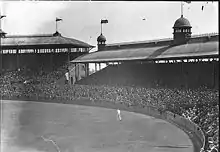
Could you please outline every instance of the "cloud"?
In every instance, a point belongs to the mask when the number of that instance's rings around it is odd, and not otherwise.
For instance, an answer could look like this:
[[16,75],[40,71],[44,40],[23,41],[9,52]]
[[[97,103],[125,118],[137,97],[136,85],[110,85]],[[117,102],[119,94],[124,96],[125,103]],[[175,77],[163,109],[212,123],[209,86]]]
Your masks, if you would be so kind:
[[2,2],[3,13],[7,16],[4,20],[2,26],[3,30],[9,34],[32,34],[41,33],[39,29],[42,28],[43,25],[48,22],[55,22],[55,18],[61,16],[59,16],[59,12],[67,8],[67,3],[61,2],[43,1],[45,2],[31,1],[33,2],[27,1],[15,1],[11,2]]

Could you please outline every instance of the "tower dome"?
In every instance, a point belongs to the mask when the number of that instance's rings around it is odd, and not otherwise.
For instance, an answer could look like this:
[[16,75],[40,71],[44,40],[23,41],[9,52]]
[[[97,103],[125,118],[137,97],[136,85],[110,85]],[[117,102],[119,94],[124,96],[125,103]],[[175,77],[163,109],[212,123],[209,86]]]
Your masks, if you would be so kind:
[[53,35],[54,36],[61,36],[61,32],[60,34],[57,30]]
[[182,14],[181,17],[175,21],[173,28],[174,32],[173,33],[174,44],[178,44],[187,43],[191,37],[191,28],[192,28],[188,19],[184,18]]
[[106,40],[105,36],[102,35],[102,32],[99,37],[98,35],[97,41],[98,43],[98,51],[104,50],[105,48],[105,44]]
[[174,26],[173,28],[177,28],[186,27],[191,27],[189,20],[185,18],[182,16],[180,18],[175,21]]
[[102,32],[100,36],[98,36],[97,41],[100,42],[105,42],[106,40],[106,39],[102,34]]

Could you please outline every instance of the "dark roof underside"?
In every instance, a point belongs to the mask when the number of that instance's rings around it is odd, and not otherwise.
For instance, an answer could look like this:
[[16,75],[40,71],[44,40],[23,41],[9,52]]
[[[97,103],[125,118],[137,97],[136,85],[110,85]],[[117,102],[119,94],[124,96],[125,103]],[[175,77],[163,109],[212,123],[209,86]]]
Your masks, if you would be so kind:
[[61,36],[53,36],[52,34],[50,35],[42,35],[24,36],[8,36],[4,38],[2,38],[2,47],[5,48],[9,47],[9,48],[17,46],[37,46],[56,45],[60,45],[65,46],[65,45],[69,47],[85,47],[83,48],[94,47],[86,43],[72,38],[68,38]]
[[218,44],[220,44],[216,41],[212,42],[200,43],[195,43],[187,44],[176,46],[167,46],[155,47],[135,48],[128,49],[112,50],[95,52],[81,56],[70,62],[72,62],[72,63],[99,62],[123,61],[138,60],[153,60],[157,59],[178,58],[196,57],[209,56],[217,56],[218,54]]

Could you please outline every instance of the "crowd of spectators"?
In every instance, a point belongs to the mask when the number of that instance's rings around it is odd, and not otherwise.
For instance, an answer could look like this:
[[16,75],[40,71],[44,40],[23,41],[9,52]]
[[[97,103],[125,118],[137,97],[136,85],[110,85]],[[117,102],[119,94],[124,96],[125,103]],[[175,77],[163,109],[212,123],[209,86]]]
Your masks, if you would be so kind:
[[201,127],[206,137],[206,150],[210,149],[214,147],[219,148],[219,139],[218,141],[219,133],[219,94],[218,90],[214,90],[205,88],[191,89],[163,88],[158,87],[152,88],[123,86],[93,85],[63,85],[61,86],[55,83],[60,77],[64,75],[66,67],[64,66],[57,70],[49,72],[44,72],[34,73],[30,71],[29,72],[17,71],[9,72],[5,73],[0,76],[0,86],[1,96],[5,98],[26,96],[29,97],[34,96],[55,99],[66,99],[66,101],[69,101],[80,98],[88,98],[94,101],[106,101],[120,103],[125,104],[128,106],[151,106],[163,109],[174,113],[182,116],[192,121]]

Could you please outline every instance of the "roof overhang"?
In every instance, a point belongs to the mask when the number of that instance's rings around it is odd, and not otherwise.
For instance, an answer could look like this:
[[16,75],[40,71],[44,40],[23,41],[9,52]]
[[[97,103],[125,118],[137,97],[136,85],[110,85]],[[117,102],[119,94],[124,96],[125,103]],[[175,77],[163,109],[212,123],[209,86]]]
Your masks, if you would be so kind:
[[84,55],[81,56],[70,62],[75,63],[87,63],[104,62],[122,61],[123,61],[141,60],[146,59],[147,55],[148,56],[155,51],[161,47],[154,47],[150,48],[140,48],[124,49],[116,50],[100,51],[94,52]]
[[126,61],[143,60],[158,60],[165,59],[186,58],[192,58],[205,57],[218,56],[219,52],[218,51],[219,47],[218,49],[219,42],[217,41],[210,41],[212,42],[186,44],[175,46],[169,46],[151,47],[133,48],[125,49],[113,50],[103,51],[99,51],[83,55],[79,57],[72,61],[70,62],[75,63],[92,63],[103,62],[101,63],[108,62]]
[[94,48],[94,46],[88,44],[82,41],[76,39],[64,37],[62,36],[55,36],[47,34],[48,35],[25,35],[21,36],[17,35],[7,36],[1,39],[1,43],[2,49],[17,49],[18,47],[23,49],[38,48]]

